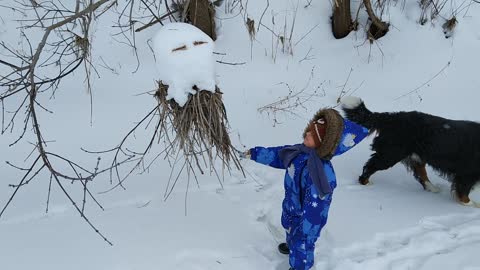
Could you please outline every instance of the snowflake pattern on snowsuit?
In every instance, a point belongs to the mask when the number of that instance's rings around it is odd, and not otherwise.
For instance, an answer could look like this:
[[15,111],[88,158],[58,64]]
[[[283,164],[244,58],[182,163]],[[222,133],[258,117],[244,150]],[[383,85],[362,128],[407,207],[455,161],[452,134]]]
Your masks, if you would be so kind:
[[[259,163],[273,167],[286,170],[284,181],[285,197],[282,204],[282,213],[281,222],[286,231],[286,241],[290,249],[289,262],[291,267],[296,270],[306,270],[311,268],[314,263],[314,255],[315,243],[320,235],[320,231],[326,224],[333,193],[328,194],[321,198],[310,176],[307,165],[308,155],[303,153],[294,158],[286,169],[279,157],[279,151],[288,145],[277,147],[257,147],[250,149],[251,159]],[[334,156],[342,154],[356,145],[368,135],[367,129],[352,122],[344,119],[344,130],[336,150]],[[337,184],[334,170],[330,161],[322,159],[325,173],[331,187],[333,191]]]

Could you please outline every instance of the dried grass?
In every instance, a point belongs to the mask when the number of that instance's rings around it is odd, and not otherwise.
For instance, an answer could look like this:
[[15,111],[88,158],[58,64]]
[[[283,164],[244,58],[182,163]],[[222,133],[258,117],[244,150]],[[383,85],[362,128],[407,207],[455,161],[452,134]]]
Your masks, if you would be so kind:
[[[227,129],[228,123],[225,107],[222,101],[222,93],[217,86],[215,93],[208,91],[200,91],[194,87],[197,93],[190,96],[186,104],[182,107],[177,104],[174,99],[167,100],[167,96],[168,86],[159,81],[157,90],[155,96],[158,102],[159,119],[158,132],[161,137],[165,138],[171,152],[175,152],[180,151],[183,155],[188,164],[187,169],[192,169],[195,165],[203,175],[205,167],[219,175],[213,163],[217,158],[221,160],[224,168],[231,170],[233,165],[238,169],[243,171],[240,163],[230,139]],[[166,134],[173,134],[172,138]],[[167,157],[171,153],[166,153]]]

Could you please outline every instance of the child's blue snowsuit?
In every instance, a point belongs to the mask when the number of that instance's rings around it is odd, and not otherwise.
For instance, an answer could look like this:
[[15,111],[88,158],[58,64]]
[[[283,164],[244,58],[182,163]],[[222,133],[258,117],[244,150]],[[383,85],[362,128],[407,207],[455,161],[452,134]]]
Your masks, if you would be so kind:
[[[284,179],[285,197],[283,201],[282,208],[283,208],[281,222],[286,231],[286,240],[290,249],[289,262],[291,267],[296,270],[306,270],[312,268],[314,261],[314,253],[315,243],[320,234],[321,230],[327,221],[328,213],[332,197],[332,192],[320,199],[316,186],[312,183],[307,166],[308,155],[303,153],[298,155],[290,164],[287,169],[279,157],[279,151],[287,146],[265,148],[263,147],[257,147],[250,149],[251,159],[259,163],[286,170]],[[369,134],[367,129],[354,123],[344,119],[344,129],[338,145],[334,153],[334,156],[342,154],[357,144]],[[325,173],[332,190],[336,187],[336,179],[334,170],[330,161],[322,159]]]

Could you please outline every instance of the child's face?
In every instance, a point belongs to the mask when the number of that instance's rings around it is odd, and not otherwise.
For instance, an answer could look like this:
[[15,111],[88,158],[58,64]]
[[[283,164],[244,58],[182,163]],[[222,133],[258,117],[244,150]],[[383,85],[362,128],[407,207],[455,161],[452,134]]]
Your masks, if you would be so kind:
[[314,142],[312,131],[311,133],[310,131],[306,133],[304,140],[304,145],[310,148],[315,148],[315,140]]

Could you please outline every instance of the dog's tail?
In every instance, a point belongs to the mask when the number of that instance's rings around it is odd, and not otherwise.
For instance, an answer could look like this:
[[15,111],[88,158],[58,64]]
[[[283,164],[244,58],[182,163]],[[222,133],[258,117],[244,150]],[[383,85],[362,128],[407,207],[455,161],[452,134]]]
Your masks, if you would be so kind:
[[376,118],[381,114],[372,112],[367,109],[362,99],[352,96],[348,96],[341,99],[342,109],[345,113],[347,119],[354,122],[359,124],[371,130],[376,129],[376,122],[377,124]]

